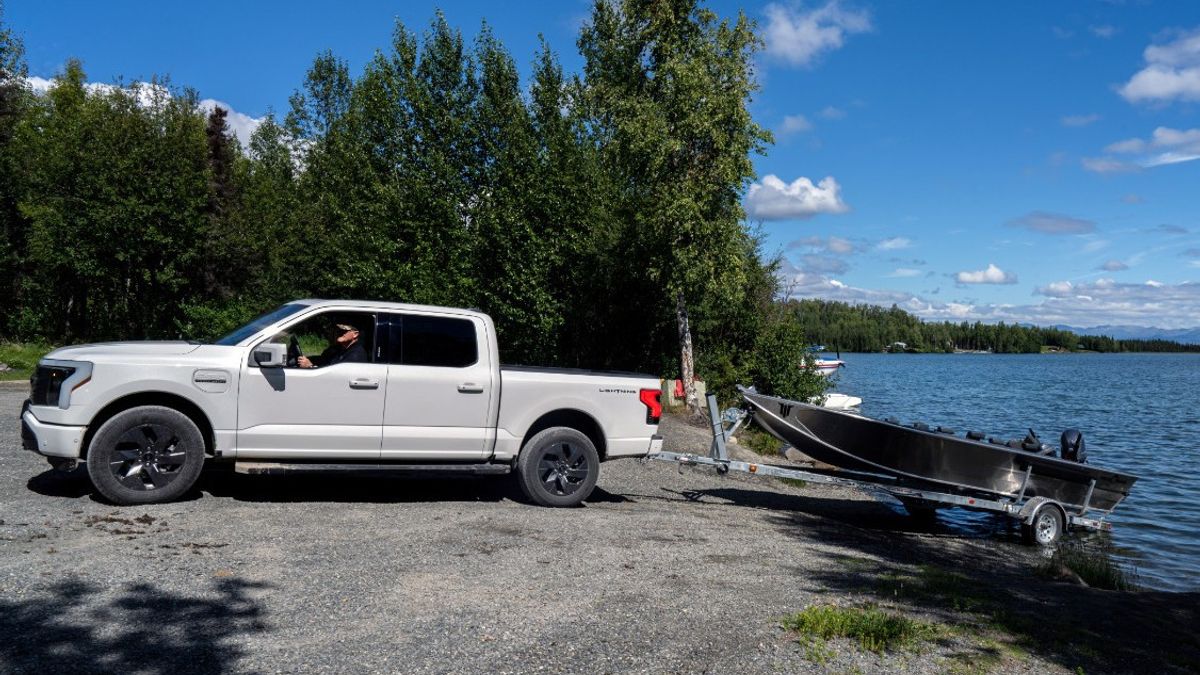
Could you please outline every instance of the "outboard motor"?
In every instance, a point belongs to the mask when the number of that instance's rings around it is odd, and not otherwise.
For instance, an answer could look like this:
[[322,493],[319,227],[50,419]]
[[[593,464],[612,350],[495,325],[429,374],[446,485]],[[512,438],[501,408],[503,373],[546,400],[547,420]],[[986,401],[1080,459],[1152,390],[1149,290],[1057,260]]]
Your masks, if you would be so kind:
[[1070,428],[1063,432],[1061,438],[1061,458],[1065,460],[1079,462],[1077,463],[1086,464],[1087,456],[1083,435],[1078,429]]

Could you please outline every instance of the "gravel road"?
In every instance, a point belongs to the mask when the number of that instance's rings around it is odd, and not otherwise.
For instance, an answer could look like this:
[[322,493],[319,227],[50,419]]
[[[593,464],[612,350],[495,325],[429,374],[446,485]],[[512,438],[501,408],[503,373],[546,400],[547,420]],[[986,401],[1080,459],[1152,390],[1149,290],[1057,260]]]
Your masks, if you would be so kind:
[[[853,490],[789,486],[770,479],[742,479],[689,469],[681,474],[667,463],[624,460],[604,464],[597,490],[582,509],[547,509],[520,503],[505,479],[415,479],[249,476],[210,471],[187,501],[158,506],[117,508],[94,499],[85,479],[50,472],[43,459],[21,449],[16,414],[0,414],[0,635],[0,672],[369,672],[740,673],[877,671],[944,672],[979,645],[953,635],[922,649],[877,655],[835,640],[833,652],[816,660],[779,619],[815,603],[854,604],[879,601],[864,570],[910,570],[933,563],[979,576],[1026,574],[1032,562],[994,523],[977,531],[948,530],[937,523],[924,530],[896,510]],[[1002,657],[1004,671],[1072,672],[1077,663],[1054,650],[1032,648],[1018,658]],[[706,433],[669,417],[663,424],[667,450],[704,451]],[[17,412],[25,390],[0,388],[0,411]],[[946,623],[962,621],[955,612],[909,607],[905,611]]]

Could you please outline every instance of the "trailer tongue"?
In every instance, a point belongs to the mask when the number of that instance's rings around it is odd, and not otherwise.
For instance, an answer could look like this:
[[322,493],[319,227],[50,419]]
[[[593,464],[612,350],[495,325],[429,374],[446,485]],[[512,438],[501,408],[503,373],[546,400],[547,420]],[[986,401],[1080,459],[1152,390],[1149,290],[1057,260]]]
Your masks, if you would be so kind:
[[[914,515],[930,513],[934,509],[954,506],[1008,516],[1019,521],[1027,543],[1054,545],[1070,527],[1093,530],[1111,530],[1107,517],[1126,496],[1136,477],[1047,456],[1044,451],[1034,452],[955,438],[943,431],[912,429],[783,399],[768,397],[739,387],[747,404],[726,427],[714,395],[707,396],[713,438],[708,455],[668,452],[653,453],[647,459],[673,462],[680,466],[710,466],[722,474],[735,472],[855,487],[897,499]],[[830,470],[803,469],[788,465],[737,461],[729,458],[725,443],[751,416],[773,435],[817,459],[840,468]],[[904,453],[909,447],[919,447],[919,452]],[[975,455],[965,457],[964,447]],[[912,433],[916,443],[906,443]]]

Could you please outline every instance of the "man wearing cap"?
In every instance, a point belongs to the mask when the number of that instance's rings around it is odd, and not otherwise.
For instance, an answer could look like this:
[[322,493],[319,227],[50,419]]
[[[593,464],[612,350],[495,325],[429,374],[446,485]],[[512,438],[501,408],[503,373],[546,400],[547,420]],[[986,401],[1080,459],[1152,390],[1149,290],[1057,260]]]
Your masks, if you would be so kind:
[[310,358],[303,356],[297,357],[297,365],[301,368],[311,368],[324,367],[344,362],[369,362],[368,356],[362,344],[359,340],[360,332],[354,325],[347,323],[336,323],[331,325],[328,335],[331,345],[323,351],[321,355]]

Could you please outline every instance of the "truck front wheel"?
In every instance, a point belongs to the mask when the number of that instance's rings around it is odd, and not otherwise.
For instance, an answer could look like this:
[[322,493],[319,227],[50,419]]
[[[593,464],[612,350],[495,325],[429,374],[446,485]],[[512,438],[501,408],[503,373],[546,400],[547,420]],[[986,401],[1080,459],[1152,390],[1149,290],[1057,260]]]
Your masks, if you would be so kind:
[[95,434],[90,444],[86,461],[88,473],[95,488],[101,495],[115,504],[124,505],[158,503],[170,501],[183,495],[198,479],[204,460],[204,443],[202,434],[191,419],[176,409],[160,406],[140,406],[119,413],[105,422]]
[[565,427],[553,427],[542,431],[531,438],[520,451],[516,468],[516,478],[524,494],[535,503],[546,506],[563,507],[577,506],[591,494],[599,474],[599,456],[592,441],[584,434],[574,429]]

